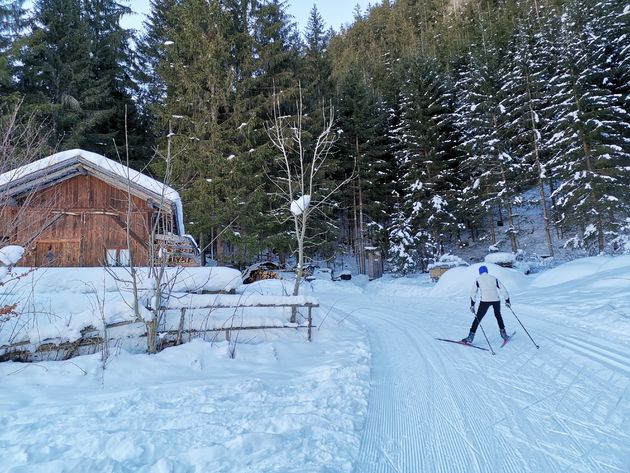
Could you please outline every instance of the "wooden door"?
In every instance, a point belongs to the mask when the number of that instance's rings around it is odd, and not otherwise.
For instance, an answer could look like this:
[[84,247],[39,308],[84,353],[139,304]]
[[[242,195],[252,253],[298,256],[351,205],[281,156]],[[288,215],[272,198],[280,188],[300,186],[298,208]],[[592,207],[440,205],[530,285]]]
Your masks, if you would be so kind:
[[36,242],[36,265],[40,267],[75,267],[79,266],[80,252],[80,239],[74,240],[41,240]]

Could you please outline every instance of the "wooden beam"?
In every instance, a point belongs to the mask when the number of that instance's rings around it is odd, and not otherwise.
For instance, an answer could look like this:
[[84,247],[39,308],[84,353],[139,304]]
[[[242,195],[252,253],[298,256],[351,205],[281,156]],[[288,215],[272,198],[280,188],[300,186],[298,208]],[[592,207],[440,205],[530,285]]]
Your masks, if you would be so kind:
[[[216,309],[227,309],[247,307],[274,308],[291,308],[295,307],[300,308],[318,308],[320,304],[313,304],[309,303],[303,304],[261,304],[253,303],[249,304],[245,303],[242,303],[230,305],[208,305],[193,307],[185,307],[189,310]],[[180,307],[171,308],[167,307],[162,307],[161,310],[179,310],[182,308]],[[152,308],[148,307],[146,308],[152,311]]]
[[[135,240],[143,247],[148,248],[148,242],[131,229],[128,229],[130,236]],[[111,215],[109,214],[113,219],[123,230],[127,231],[127,226],[125,222],[121,219],[119,215],[115,214]]]

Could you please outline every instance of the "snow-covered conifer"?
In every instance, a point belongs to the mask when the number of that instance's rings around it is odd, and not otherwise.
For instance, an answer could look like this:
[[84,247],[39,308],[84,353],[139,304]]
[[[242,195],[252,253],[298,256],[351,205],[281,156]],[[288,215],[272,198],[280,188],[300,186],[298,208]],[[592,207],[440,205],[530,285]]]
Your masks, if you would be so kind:
[[555,124],[554,128],[552,170],[562,181],[554,195],[566,224],[573,225],[582,230],[585,244],[594,250],[601,252],[605,248],[607,232],[614,231],[617,218],[628,210],[627,186],[630,181],[630,170],[626,164],[629,159],[630,116],[624,108],[622,95],[615,92],[609,79],[611,71],[605,52],[606,40],[595,27],[596,23],[591,21],[597,12],[585,2],[576,0],[568,5],[559,31],[562,47],[558,74],[552,81],[555,91],[554,115]]

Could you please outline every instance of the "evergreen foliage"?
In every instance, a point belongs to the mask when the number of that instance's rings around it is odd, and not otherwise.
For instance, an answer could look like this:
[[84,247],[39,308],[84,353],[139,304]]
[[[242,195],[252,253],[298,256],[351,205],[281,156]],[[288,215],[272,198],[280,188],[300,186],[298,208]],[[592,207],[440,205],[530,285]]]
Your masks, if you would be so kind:
[[78,147],[112,156],[116,156],[116,145],[120,146],[125,143],[125,118],[130,125],[129,134],[132,138],[143,132],[135,128],[134,106],[131,97],[133,85],[130,79],[130,64],[129,33],[120,27],[119,20],[129,9],[111,0],[41,0],[35,3],[35,13],[29,26],[30,33],[19,41],[18,89],[25,97],[26,111],[35,110],[52,124],[54,131],[54,143],[64,148]]
[[27,24],[21,0],[0,0],[0,103],[23,100],[22,113],[46,119],[52,131],[51,146],[81,147],[113,157],[128,137],[134,166],[142,168],[171,134],[174,156],[172,175],[164,176],[164,165],[157,160],[149,169],[182,192],[188,229],[214,258],[240,265],[275,252],[283,258],[293,252],[295,236],[271,178],[277,176],[277,151],[270,145],[267,128],[272,115],[274,94],[286,114],[298,113],[297,97],[302,97],[304,146],[311,147],[322,111],[335,107],[336,146],[321,172],[323,189],[332,189],[354,172],[357,178],[312,215],[311,258],[330,258],[342,246],[356,254],[361,271],[366,247],[377,246],[387,253],[392,268],[401,273],[423,270],[441,254],[467,238],[489,238],[490,244],[508,243],[513,251],[519,251],[521,231],[516,214],[523,192],[533,190],[544,221],[549,256],[560,241],[589,252],[615,251],[628,238],[630,131],[630,9],[622,0],[522,0],[450,2],[442,0],[384,0],[362,12],[358,7],[352,24],[332,32],[314,5],[301,37],[282,0],[151,0],[151,12],[139,37],[120,27],[120,19],[130,8],[113,0],[36,0]]
[[0,104],[1,106],[4,98],[14,91],[14,86],[12,78],[11,50],[14,42],[23,28],[24,18],[24,11],[22,5],[22,0],[0,0]]
[[614,84],[608,78],[612,69],[608,61],[607,42],[595,23],[584,18],[592,15],[587,4],[578,0],[569,5],[560,29],[561,45],[559,74],[553,78],[554,92],[554,126],[552,170],[562,182],[554,194],[562,213],[561,219],[568,219],[581,231],[572,242],[599,252],[604,251],[608,232],[614,234],[619,217],[625,217],[628,209],[627,186],[630,178],[627,165],[629,157],[630,117],[623,105],[624,97],[615,91]]

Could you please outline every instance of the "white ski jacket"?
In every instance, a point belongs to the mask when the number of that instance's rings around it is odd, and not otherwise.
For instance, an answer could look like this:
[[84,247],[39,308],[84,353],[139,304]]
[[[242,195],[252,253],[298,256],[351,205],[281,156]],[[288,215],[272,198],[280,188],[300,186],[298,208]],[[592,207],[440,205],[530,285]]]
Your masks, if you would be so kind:
[[471,301],[475,302],[478,291],[480,294],[480,301],[487,302],[493,302],[500,301],[499,292],[505,301],[509,298],[509,293],[503,284],[495,277],[486,273],[479,276],[473,286],[471,293]]

